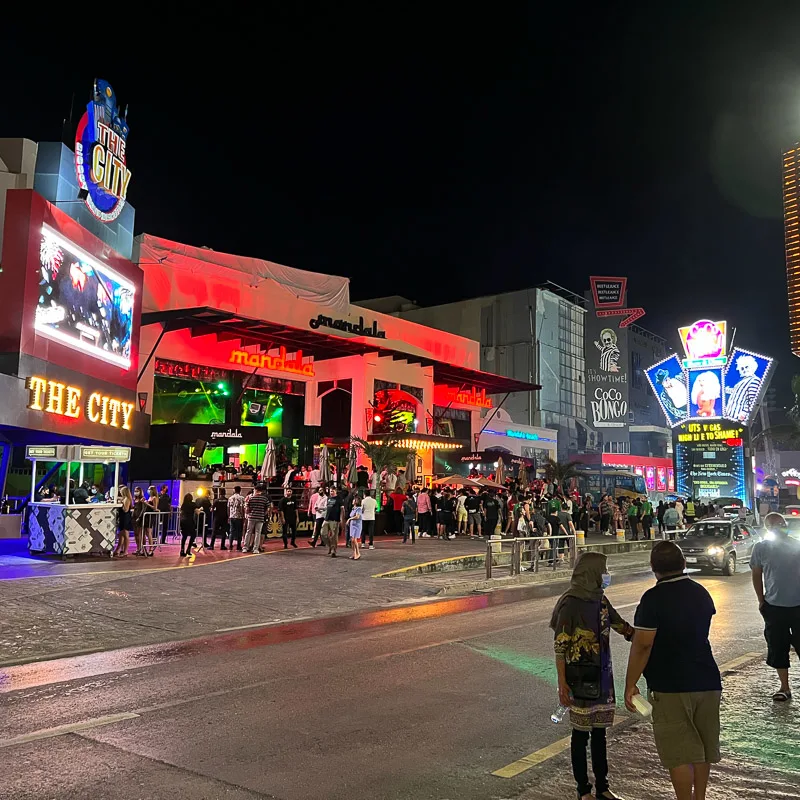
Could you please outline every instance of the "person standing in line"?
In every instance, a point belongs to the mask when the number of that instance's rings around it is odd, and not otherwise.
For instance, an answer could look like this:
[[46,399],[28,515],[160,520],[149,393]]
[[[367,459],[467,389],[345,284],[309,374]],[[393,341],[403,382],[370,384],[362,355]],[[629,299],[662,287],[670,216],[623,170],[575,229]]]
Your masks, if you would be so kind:
[[762,540],[755,545],[750,560],[752,582],[758,601],[759,610],[764,620],[764,634],[768,648],[766,664],[777,671],[780,687],[772,696],[774,702],[787,702],[793,698],[789,680],[790,648],[794,647],[796,653],[800,658],[800,541],[791,538],[785,518],[775,511],[766,515],[764,522],[767,529],[773,533],[775,538]]
[[169,515],[171,511],[171,500],[168,485],[162,485],[158,497],[157,508],[159,515],[160,540],[161,544],[165,544],[166,540],[169,522]]
[[652,504],[647,496],[641,497],[641,504],[640,508],[641,512],[641,521],[643,534],[643,538],[646,540],[650,539],[651,535],[651,528],[653,520],[653,509]]
[[328,554],[333,558],[337,557],[339,531],[343,509],[343,497],[337,491],[335,486],[331,486],[329,492],[326,502],[324,521],[322,527],[322,538],[328,542]]
[[489,537],[496,534],[500,519],[500,504],[494,490],[488,492],[483,502],[483,507],[486,523],[486,527],[485,536]]
[[401,507],[403,520],[403,543],[406,543],[410,535],[412,544],[415,544],[415,527],[417,512],[417,507],[410,489]]
[[209,550],[214,550],[216,539],[220,538],[220,550],[227,550],[226,541],[229,526],[228,507],[228,500],[225,488],[220,486],[217,497],[213,505],[213,526],[210,546]]
[[432,507],[430,495],[427,488],[423,487],[420,491],[417,497],[417,509],[421,538],[430,538],[432,531]]
[[361,500],[361,509],[363,537],[364,545],[369,547],[370,551],[374,549],[374,541],[375,521],[377,506],[377,502],[370,492]]
[[720,720],[721,678],[709,641],[711,623],[716,610],[711,596],[705,588],[685,574],[686,563],[681,549],[672,541],[659,541],[652,548],[650,561],[657,583],[642,596],[634,618],[635,633],[629,659],[625,684],[625,704],[628,711],[635,712],[634,698],[639,692],[636,684],[643,673],[646,679],[652,708],[653,732],[659,757],[664,767],[668,769],[677,800],[705,800],[711,765],[720,761]]
[[[613,723],[616,703],[613,674],[610,635],[612,630],[630,640],[635,630],[617,613],[603,592],[611,584],[605,554],[584,551],[577,559],[568,590],[557,602],[549,624],[554,633],[554,646],[558,679],[558,692],[560,703],[569,708],[571,726],[571,760],[579,799],[619,800],[609,788],[606,731]],[[587,745],[590,745],[592,767],[594,772],[596,795],[591,795],[592,787],[588,776]]]
[[279,506],[282,529],[282,534],[284,549],[288,549],[289,535],[291,532],[291,547],[297,548],[296,540],[297,520],[297,504],[291,488],[287,487],[284,490],[284,497],[282,498]]
[[245,500],[241,493],[241,487],[238,485],[234,487],[232,496],[228,499],[228,516],[230,532],[230,548],[232,551],[236,542],[238,551],[242,552],[242,544],[245,506]]
[[349,516],[348,521],[350,532],[350,540],[352,544],[353,555],[349,558],[352,560],[360,560],[361,556],[362,520],[362,501],[360,495],[356,495]]
[[197,508],[191,493],[187,493],[184,497],[180,509],[180,520],[181,544],[180,557],[191,557],[197,530],[196,525]]
[[660,500],[656,510],[656,516],[658,527],[658,532],[660,537],[664,539],[665,526],[664,517],[667,507],[663,500]]
[[133,510],[132,517],[133,521],[134,537],[136,545],[135,556],[141,556],[145,554],[143,543],[143,519],[146,506],[141,488],[137,486],[134,490],[133,497]]
[[316,493],[312,495],[310,508],[310,512],[314,517],[314,527],[313,532],[309,546],[313,548],[317,546],[317,542],[322,538],[322,527],[324,522],[327,509],[328,496],[323,486],[319,486]]
[[467,533],[467,529],[468,513],[466,507],[466,490],[462,489],[457,493],[456,504],[456,518],[457,534],[459,535]]
[[133,501],[130,491],[127,486],[122,485],[119,490],[119,501],[121,506],[118,510],[118,537],[115,550],[112,552],[111,557],[115,556],[121,558],[127,557],[128,553],[130,537],[130,532],[133,527]]
[[253,493],[249,494],[245,500],[246,530],[244,552],[259,553],[261,549],[262,531],[269,509],[269,504],[264,492],[265,487],[263,483],[257,483]]
[[474,490],[470,490],[466,498],[465,505],[468,516],[468,531],[471,538],[479,537],[481,534],[481,502],[480,497],[476,494]]

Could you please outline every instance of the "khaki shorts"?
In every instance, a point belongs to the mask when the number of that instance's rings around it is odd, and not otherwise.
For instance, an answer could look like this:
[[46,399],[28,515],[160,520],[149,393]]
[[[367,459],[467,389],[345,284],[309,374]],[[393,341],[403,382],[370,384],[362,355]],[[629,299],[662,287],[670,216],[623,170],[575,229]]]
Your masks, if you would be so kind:
[[664,767],[671,768],[694,763],[716,763],[720,761],[720,719],[719,715],[721,692],[717,691],[678,693],[649,692],[653,708],[652,717],[655,742],[660,759]]

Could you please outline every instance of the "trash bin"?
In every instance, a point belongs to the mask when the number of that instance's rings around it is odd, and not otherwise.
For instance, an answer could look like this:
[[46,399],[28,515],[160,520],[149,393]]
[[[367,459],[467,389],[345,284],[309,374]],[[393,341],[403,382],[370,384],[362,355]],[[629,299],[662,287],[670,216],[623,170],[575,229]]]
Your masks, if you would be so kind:
[[576,545],[579,546],[585,545],[585,532],[581,530],[576,530]]
[[619,542],[623,542],[626,540],[625,533],[624,529],[617,529],[616,532],[616,540]]
[[493,555],[501,554],[502,549],[501,536],[496,534],[490,535],[491,545],[491,551]]

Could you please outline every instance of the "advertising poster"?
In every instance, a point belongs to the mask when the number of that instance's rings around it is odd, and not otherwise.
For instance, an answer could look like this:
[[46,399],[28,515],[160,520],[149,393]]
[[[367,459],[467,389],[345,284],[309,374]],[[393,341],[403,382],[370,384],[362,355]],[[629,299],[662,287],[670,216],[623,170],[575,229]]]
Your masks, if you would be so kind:
[[687,387],[686,376],[677,355],[674,354],[648,368],[646,374],[655,395],[671,427],[686,420],[689,412],[689,396]]
[[603,442],[625,442],[629,440],[628,422],[629,393],[629,363],[628,332],[626,327],[620,327],[620,317],[598,317],[591,292],[587,300],[587,312],[584,318],[587,422],[594,430],[601,432]]
[[657,467],[656,472],[656,490],[663,492],[667,491],[666,468],[662,467]]
[[698,499],[725,497],[736,497],[747,504],[744,453],[743,444],[731,445],[724,441],[678,443],[675,450],[678,475],[678,493]]
[[689,413],[690,418],[703,419],[718,418],[722,416],[723,383],[723,371],[721,367],[689,371],[689,398],[690,402]]
[[655,471],[655,467],[651,466],[647,466],[645,469],[645,480],[648,491],[652,491],[656,489]]
[[767,377],[773,362],[773,359],[736,347],[730,355],[725,375],[725,417],[741,422],[749,422],[754,411],[760,401],[767,384]]

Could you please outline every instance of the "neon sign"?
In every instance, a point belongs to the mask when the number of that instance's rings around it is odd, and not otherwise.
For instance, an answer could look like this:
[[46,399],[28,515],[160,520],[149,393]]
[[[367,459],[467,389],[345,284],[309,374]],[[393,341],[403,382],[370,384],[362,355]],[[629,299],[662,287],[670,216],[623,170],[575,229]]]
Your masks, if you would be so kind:
[[287,358],[287,349],[282,345],[279,349],[279,355],[274,357],[267,354],[252,353],[242,350],[232,350],[229,359],[229,363],[250,367],[297,374],[314,378],[315,373],[312,363],[303,363],[303,351],[298,351],[294,359]]
[[115,93],[109,83],[103,80],[95,80],[92,99],[78,124],[75,145],[75,160],[76,174],[82,197],[93,216],[106,224],[117,219],[125,205],[131,174],[126,163],[126,152],[128,132],[127,110],[120,116]]
[[679,335],[686,354],[684,366],[690,368],[699,368],[725,365],[727,352],[726,345],[726,321],[699,320],[692,324],[679,328]]
[[742,436],[743,430],[741,427],[729,428],[724,428],[721,423],[690,423],[686,425],[687,432],[678,434],[678,442],[724,441],[729,444],[735,442],[735,446],[740,446],[742,442]]
[[134,404],[96,392],[91,392],[83,403],[83,389],[36,376],[27,379],[29,394],[28,409],[73,419],[84,418],[92,423],[131,431]]
[[436,405],[445,406],[449,405],[453,403],[470,406],[477,408],[484,408],[489,409],[493,408],[493,401],[491,397],[487,397],[485,388],[478,392],[475,386],[472,387],[470,392],[465,391],[461,391],[457,388],[444,385],[439,385],[434,387],[434,401]]
[[538,441],[540,437],[535,433],[507,429],[506,434],[508,437],[513,438]]

